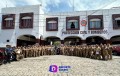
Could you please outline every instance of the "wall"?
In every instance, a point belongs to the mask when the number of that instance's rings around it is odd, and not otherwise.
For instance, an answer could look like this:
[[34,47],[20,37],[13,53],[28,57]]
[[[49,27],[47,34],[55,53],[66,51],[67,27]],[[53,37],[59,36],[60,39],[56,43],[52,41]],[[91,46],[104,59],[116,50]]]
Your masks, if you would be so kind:
[[[104,9],[102,10],[96,10],[98,11],[94,10],[87,11],[75,12],[67,12],[52,14],[47,14],[46,17],[58,17],[58,31],[46,31],[45,27],[44,30],[44,38],[51,36],[56,36],[60,38],[61,40],[65,40],[63,39],[70,36],[77,36],[81,38],[83,40],[84,40],[88,37],[93,36],[99,36],[106,40],[109,40],[112,36],[119,35],[120,35],[120,30],[113,30],[112,15],[113,14],[120,14],[120,9]],[[88,21],[88,17],[87,16],[89,15],[103,15],[103,21],[104,29],[102,30],[107,30],[108,33],[106,34],[68,34],[64,35],[60,32],[63,31],[61,30],[66,31],[66,17],[73,16],[78,16],[80,17],[80,21],[83,20],[84,20]],[[88,28],[88,22],[86,26],[87,27],[80,25],[80,30],[78,31],[89,31]]]
[[[2,30],[1,28],[0,39],[0,46],[3,47],[7,44],[11,44],[12,46],[16,46],[16,41],[19,36],[24,35],[32,35],[36,37],[37,38],[39,38],[41,33],[40,32],[44,31],[38,27],[42,26],[40,25],[44,25],[43,24],[39,22],[40,17],[43,18],[39,15],[41,14],[39,13],[43,13],[42,9],[39,8],[42,6],[38,5],[33,5],[31,6],[16,7],[13,7],[3,8],[2,11],[3,14],[16,14],[15,19],[15,29],[8,29],[4,30],[6,29]],[[18,14],[23,13],[28,13],[29,12],[33,12],[34,13],[33,22],[33,28],[27,29],[19,29],[19,17],[20,15]],[[6,42],[6,40],[10,40],[10,42]],[[40,11],[41,9],[41,12]]]
[[[112,36],[119,35],[120,35],[120,31],[119,29],[117,30],[113,30],[112,15],[113,14],[120,14],[120,9],[108,9],[98,10],[82,11],[68,12],[52,13],[48,13],[44,14],[44,11],[43,11],[41,6],[39,5],[34,5],[30,6],[16,7],[3,8],[2,10],[2,13],[12,14],[16,14],[15,19],[15,29],[6,30],[2,30],[1,28],[0,33],[0,46],[2,47],[6,45],[7,44],[11,44],[12,46],[16,46],[16,41],[18,37],[22,35],[26,35],[26,34],[35,36],[39,41],[41,35],[42,36],[44,41],[46,37],[54,36],[59,37],[61,40],[65,40],[63,39],[70,36],[75,36],[79,37],[83,40],[84,40],[88,37],[93,36],[99,36],[105,39],[105,40],[109,40]],[[62,34],[62,31],[66,31],[66,17],[77,16],[81,17],[80,18],[79,21],[84,20],[88,21],[88,17],[87,16],[89,15],[103,15],[104,27],[103,31],[104,30],[107,30],[108,33],[106,34]],[[34,12],[34,20],[33,29],[19,29],[19,14],[22,13],[26,13],[28,12]],[[50,18],[48,17],[58,17],[58,31],[46,31],[46,18]],[[80,30],[78,31],[89,31],[88,28],[88,22],[86,26],[82,26],[80,23]],[[6,42],[6,40],[10,40],[10,42]]]

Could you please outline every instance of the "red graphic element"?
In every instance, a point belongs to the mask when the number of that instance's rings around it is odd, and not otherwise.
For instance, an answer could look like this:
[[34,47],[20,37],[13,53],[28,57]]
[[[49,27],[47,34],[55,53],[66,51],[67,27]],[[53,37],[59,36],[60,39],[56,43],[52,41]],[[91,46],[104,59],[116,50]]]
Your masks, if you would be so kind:
[[86,26],[87,22],[86,20],[82,20],[81,23],[82,26]]

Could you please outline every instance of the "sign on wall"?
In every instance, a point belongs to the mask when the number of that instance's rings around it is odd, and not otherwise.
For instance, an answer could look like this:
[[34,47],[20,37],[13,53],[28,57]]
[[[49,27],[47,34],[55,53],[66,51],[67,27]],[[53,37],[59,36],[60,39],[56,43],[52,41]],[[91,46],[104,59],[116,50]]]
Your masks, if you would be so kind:
[[75,30],[71,31],[63,31],[62,34],[107,34],[108,33],[107,30],[94,30],[82,31]]
[[87,25],[87,21],[86,20],[82,20],[81,23],[82,26],[86,26]]

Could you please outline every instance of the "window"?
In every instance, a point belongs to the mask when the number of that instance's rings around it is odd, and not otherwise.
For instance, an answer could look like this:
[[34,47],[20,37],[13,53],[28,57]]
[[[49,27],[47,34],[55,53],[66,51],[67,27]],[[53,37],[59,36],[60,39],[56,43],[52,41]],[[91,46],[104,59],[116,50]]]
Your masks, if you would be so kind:
[[117,27],[120,27],[120,16],[119,18],[115,18],[115,23]]
[[46,18],[46,30],[49,31],[57,31],[58,29],[58,18],[56,17],[54,18]]
[[57,21],[49,21],[48,24],[48,28],[49,30],[53,30],[57,29]]
[[91,19],[90,22],[90,29],[96,29],[94,28],[98,29],[101,28],[101,20],[99,19]]
[[89,15],[88,18],[88,29],[91,30],[102,30],[103,28],[103,15]]
[[67,17],[66,20],[66,30],[79,30],[79,17],[77,16],[75,17]]
[[2,15],[2,29],[14,29],[15,21],[15,14],[10,14],[6,15]]
[[113,25],[113,29],[120,29],[120,14],[114,14],[112,15]]
[[13,25],[13,18],[6,18],[5,21],[5,27],[12,27]]
[[77,29],[79,25],[78,24],[78,20],[69,20],[68,22],[67,29]]
[[22,20],[22,24],[23,22],[22,26],[26,27],[30,27],[31,26],[32,18],[30,17],[23,17]]
[[49,21],[48,24],[48,28],[49,30],[53,30],[57,29],[57,21]]
[[20,16],[20,26],[18,27],[23,28],[33,28],[33,13],[21,13]]

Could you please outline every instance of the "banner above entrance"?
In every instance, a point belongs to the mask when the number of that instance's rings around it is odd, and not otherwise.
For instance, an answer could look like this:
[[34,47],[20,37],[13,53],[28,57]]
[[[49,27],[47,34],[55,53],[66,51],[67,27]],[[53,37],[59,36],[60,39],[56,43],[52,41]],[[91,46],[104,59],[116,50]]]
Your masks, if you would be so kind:
[[83,31],[74,30],[70,31],[62,31],[62,34],[107,34],[108,33],[107,30],[93,30]]

